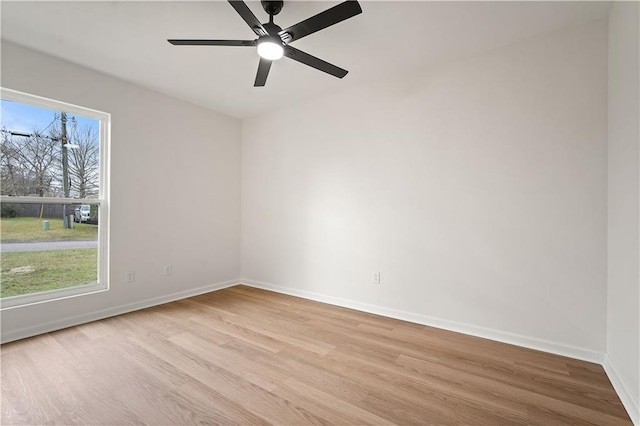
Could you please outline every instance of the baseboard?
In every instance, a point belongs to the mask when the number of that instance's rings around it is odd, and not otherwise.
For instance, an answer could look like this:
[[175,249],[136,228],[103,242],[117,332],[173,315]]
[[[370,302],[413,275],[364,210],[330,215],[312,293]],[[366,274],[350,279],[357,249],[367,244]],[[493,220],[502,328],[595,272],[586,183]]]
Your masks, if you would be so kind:
[[640,426],[640,403],[637,397],[634,397],[632,393],[622,379],[608,355],[605,355],[603,365],[605,371],[607,375],[631,419],[635,426]]
[[537,350],[595,363],[602,364],[605,353],[597,351],[525,336],[493,329],[485,328],[438,318],[423,315],[350,300],[276,285],[249,279],[241,279],[242,283],[248,286],[299,297],[365,312],[448,330]]
[[1,337],[1,343],[5,343],[66,328],[77,325],[110,317],[178,300],[187,298],[233,286],[240,284],[240,280],[232,280],[203,286],[196,288],[157,297],[106,309],[81,315],[73,316],[35,326],[26,327],[14,330],[3,331]]

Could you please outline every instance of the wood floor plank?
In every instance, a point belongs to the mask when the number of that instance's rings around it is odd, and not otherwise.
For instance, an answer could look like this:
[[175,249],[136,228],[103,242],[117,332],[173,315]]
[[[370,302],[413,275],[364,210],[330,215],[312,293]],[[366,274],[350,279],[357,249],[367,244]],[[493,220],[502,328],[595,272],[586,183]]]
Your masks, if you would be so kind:
[[632,425],[628,416],[600,365],[347,309],[245,286],[235,287],[3,345],[0,349],[2,387],[0,423],[22,425],[47,424],[151,424],[300,425],[304,424],[433,425],[612,425]]
[[393,423],[383,418],[363,409],[351,404],[313,387],[309,386],[302,382],[293,378],[288,380],[277,388],[275,393],[325,418],[332,424],[365,424],[391,426]]

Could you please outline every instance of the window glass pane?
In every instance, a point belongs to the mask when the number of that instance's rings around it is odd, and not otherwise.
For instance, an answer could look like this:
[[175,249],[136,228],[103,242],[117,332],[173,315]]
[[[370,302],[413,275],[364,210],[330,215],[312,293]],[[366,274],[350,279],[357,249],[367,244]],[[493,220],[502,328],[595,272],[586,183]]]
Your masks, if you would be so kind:
[[[108,289],[108,180],[109,114],[0,87],[2,93],[0,121],[0,192],[2,205],[1,246],[0,309],[8,308]],[[64,202],[58,198],[74,199]]]
[[[0,230],[1,242],[0,246],[1,258],[0,294],[2,298],[94,283],[98,282],[98,249],[99,221],[97,204],[78,204],[66,205],[58,204],[2,203],[1,208],[2,217]],[[68,228],[64,226],[63,215],[66,211],[68,218]]]
[[100,121],[77,114],[45,108],[14,101],[2,99],[1,123],[1,195],[79,198],[98,198],[100,183]]

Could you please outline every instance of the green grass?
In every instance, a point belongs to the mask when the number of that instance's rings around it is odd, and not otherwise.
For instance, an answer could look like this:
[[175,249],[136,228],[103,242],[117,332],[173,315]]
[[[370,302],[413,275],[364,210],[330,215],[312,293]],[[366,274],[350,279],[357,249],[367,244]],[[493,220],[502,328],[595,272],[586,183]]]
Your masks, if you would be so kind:
[[43,230],[42,226],[42,222],[39,218],[25,217],[18,218],[2,218],[0,222],[1,231],[0,232],[2,242],[23,241],[75,240],[76,239],[97,239],[98,230],[98,226],[85,224],[75,223],[74,228],[64,229],[62,219],[52,218],[44,218],[49,221],[49,230]]
[[[33,293],[97,282],[97,248],[87,249],[54,250],[31,252],[14,252],[2,253],[1,263],[0,290],[0,297],[6,297]],[[21,267],[23,271],[15,270]]]

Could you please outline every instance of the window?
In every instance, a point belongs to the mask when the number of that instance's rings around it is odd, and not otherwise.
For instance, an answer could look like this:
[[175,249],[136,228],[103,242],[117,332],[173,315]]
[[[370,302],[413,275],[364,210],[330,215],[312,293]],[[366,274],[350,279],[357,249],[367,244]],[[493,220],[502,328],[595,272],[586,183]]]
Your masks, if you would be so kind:
[[0,123],[1,221],[0,231],[2,263],[0,281],[0,306],[4,309],[100,291],[108,290],[108,227],[109,223],[108,188],[108,174],[110,114],[3,88],[1,88],[2,112]]

